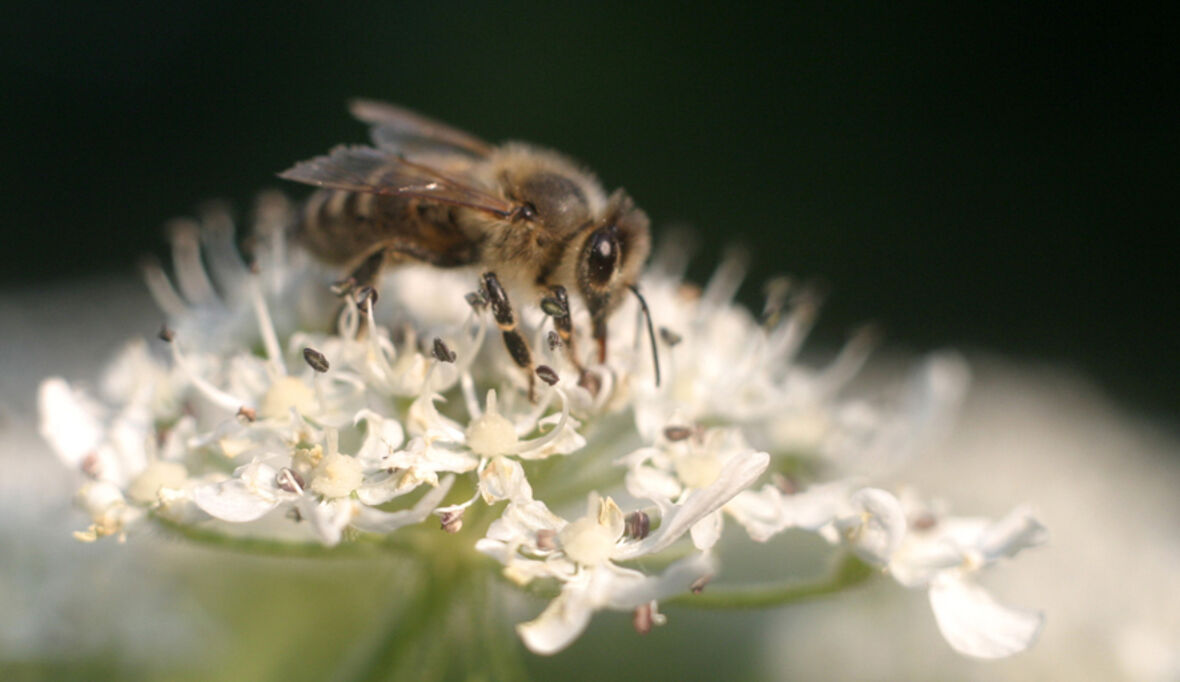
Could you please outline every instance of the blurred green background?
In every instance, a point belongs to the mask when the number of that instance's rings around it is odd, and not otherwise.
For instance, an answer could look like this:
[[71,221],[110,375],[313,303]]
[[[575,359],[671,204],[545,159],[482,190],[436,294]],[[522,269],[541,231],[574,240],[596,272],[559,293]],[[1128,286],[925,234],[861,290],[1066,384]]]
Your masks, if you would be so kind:
[[5,234],[0,284],[10,287],[104,271],[130,272],[141,252],[164,252],[160,225],[211,198],[227,198],[244,207],[256,190],[277,184],[273,173],[341,142],[362,142],[366,133],[346,115],[344,100],[360,95],[400,102],[496,140],[516,138],[544,143],[580,158],[610,186],[626,186],[660,226],[678,222],[699,230],[702,248],[693,275],[704,278],[727,243],[745,243],[755,254],[745,300],[756,303],[760,279],[781,271],[826,280],[833,293],[818,336],[833,343],[866,318],[881,323],[895,347],[978,346],[1024,357],[1077,364],[1125,400],[1165,418],[1180,404],[1174,389],[1180,369],[1171,317],[1180,309],[1175,272],[1177,121],[1165,70],[1175,21],[1129,8],[1098,15],[999,3],[968,9],[923,9],[890,3],[760,9],[675,2],[583,5],[359,2],[355,3],[178,2],[30,3],[11,9],[0,29],[3,87]]

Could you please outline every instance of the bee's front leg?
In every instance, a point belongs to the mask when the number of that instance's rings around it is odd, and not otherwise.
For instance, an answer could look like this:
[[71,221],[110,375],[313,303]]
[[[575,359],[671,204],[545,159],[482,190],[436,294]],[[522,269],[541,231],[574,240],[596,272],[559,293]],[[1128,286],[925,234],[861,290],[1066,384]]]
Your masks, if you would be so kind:
[[533,362],[529,345],[519,330],[509,299],[498,278],[494,272],[488,272],[483,275],[483,287],[492,309],[494,318],[501,331],[508,352],[517,365],[526,371],[528,378],[530,403],[535,400],[535,379]]
[[566,356],[581,376],[586,370],[578,358],[573,335],[572,320],[569,307],[568,296],[564,287],[560,285],[552,285],[550,289],[550,295],[542,299],[541,306],[544,312],[552,318],[557,335],[565,349]]

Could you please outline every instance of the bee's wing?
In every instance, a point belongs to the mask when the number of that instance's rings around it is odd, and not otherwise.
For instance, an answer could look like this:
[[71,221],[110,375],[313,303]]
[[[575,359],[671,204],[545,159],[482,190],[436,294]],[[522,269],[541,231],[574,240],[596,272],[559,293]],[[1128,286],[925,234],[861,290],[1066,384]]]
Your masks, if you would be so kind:
[[325,188],[380,195],[405,195],[478,210],[503,218],[511,217],[520,209],[518,205],[474,186],[471,182],[451,176],[428,166],[408,161],[403,157],[368,147],[354,146],[341,146],[333,149],[328,155],[301,162],[278,175],[282,178]]
[[371,137],[377,147],[395,153],[413,153],[437,151],[461,152],[478,157],[485,157],[491,152],[492,146],[475,136],[396,105],[369,100],[358,99],[350,102],[350,110],[355,118],[371,125]]

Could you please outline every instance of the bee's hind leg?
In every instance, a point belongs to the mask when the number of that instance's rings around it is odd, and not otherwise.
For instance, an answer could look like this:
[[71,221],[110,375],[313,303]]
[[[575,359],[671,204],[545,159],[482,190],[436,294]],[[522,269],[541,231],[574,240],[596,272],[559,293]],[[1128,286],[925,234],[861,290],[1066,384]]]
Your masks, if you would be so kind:
[[491,306],[494,318],[502,333],[505,345],[510,355],[516,364],[527,372],[529,390],[529,402],[535,401],[535,375],[531,351],[526,340],[519,330],[509,299],[498,278],[494,272],[486,272],[483,276],[483,289]]

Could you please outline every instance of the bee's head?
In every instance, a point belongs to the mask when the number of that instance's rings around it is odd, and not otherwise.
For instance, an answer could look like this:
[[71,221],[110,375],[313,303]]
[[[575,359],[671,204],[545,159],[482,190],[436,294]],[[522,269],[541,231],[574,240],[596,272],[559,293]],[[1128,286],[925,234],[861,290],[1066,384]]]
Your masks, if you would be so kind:
[[587,227],[577,257],[575,270],[577,286],[593,319],[595,338],[605,339],[605,318],[620,299],[623,290],[636,284],[642,267],[650,251],[649,220],[645,213],[636,207],[628,196],[620,190],[611,196],[603,219]]

